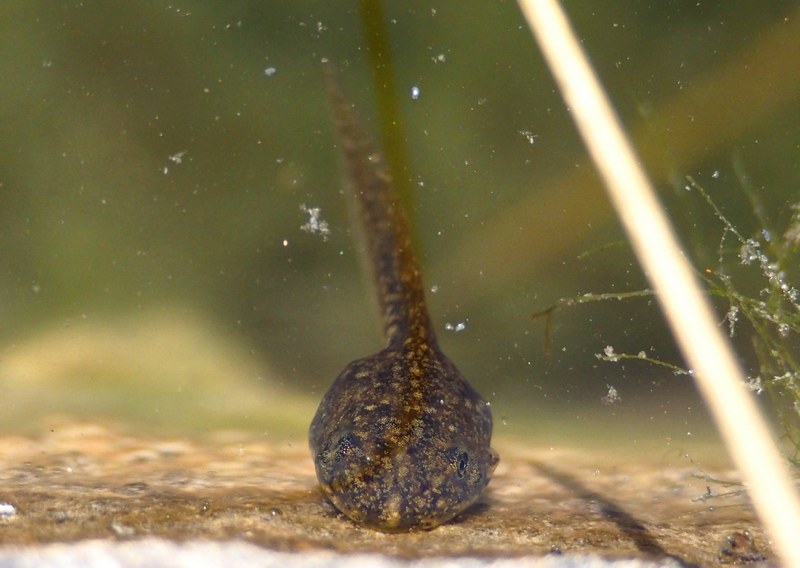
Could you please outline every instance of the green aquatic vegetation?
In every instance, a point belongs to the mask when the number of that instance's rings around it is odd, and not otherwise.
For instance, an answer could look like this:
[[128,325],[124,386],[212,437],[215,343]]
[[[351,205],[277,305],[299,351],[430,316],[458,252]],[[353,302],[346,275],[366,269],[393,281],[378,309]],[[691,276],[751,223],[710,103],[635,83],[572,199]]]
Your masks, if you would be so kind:
[[616,353],[612,346],[606,346],[602,353],[594,354],[597,359],[609,362],[617,362],[623,360],[637,360],[646,362],[650,364],[666,368],[673,372],[676,375],[690,375],[691,371],[677,365],[649,356],[643,350],[636,354],[622,353]]
[[[792,213],[783,232],[777,233],[770,230],[753,193],[747,190],[762,229],[757,236],[745,237],[724,215],[701,185],[689,176],[687,188],[698,191],[723,225],[723,233],[718,250],[718,265],[716,269],[706,269],[701,273],[710,294],[724,299],[729,304],[725,317],[731,337],[744,336],[750,339],[758,370],[750,376],[748,387],[758,394],[768,392],[785,436],[793,448],[792,461],[796,463],[800,454],[800,360],[796,357],[800,346],[800,289],[797,284],[797,255],[800,242],[800,202],[791,206]],[[741,268],[746,272],[753,272],[758,285],[754,293],[744,291],[745,275],[735,275]]]
[[[800,359],[800,288],[797,281],[800,264],[797,259],[800,248],[800,202],[791,205],[791,214],[782,233],[770,229],[756,194],[745,185],[745,189],[760,228],[758,235],[745,237],[719,208],[706,190],[691,177],[687,177],[686,190],[697,192],[711,209],[722,225],[722,234],[717,251],[716,267],[696,269],[709,295],[719,298],[727,304],[723,320],[731,338],[746,346],[750,343],[753,364],[746,386],[757,395],[767,394],[791,451],[790,459],[796,466],[800,457]],[[545,350],[549,354],[552,344],[552,321],[557,310],[596,301],[624,301],[634,298],[655,295],[650,289],[617,293],[591,293],[560,299],[550,307],[532,316],[545,319]],[[678,375],[693,372],[678,365],[649,356],[643,351],[636,353],[617,353],[612,346],[607,346],[595,357],[606,362],[637,360],[666,368]]]

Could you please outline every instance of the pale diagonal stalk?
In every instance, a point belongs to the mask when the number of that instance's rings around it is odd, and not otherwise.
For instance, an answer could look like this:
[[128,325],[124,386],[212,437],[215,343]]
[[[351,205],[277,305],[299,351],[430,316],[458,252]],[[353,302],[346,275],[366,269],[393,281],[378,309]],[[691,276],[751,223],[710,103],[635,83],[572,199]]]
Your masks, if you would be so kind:
[[675,337],[694,373],[696,381],[730,454],[746,482],[756,510],[774,541],[775,549],[786,566],[800,566],[800,548],[795,540],[800,533],[800,504],[783,459],[772,440],[766,423],[744,386],[745,377],[736,360],[732,348],[716,324],[715,315],[690,266],[644,172],[635,155],[557,0],[518,0],[521,8],[569,107],[583,139],[607,187],[608,193],[642,267],[651,283]]

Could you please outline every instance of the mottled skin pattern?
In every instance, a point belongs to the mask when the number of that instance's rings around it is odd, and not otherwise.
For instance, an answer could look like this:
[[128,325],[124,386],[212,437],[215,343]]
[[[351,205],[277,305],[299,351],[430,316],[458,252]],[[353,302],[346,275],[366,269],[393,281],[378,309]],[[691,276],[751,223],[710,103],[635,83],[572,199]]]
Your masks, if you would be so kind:
[[329,95],[350,185],[356,200],[384,324],[387,347],[376,354],[351,362],[338,376],[322,400],[310,427],[310,444],[321,489],[336,508],[357,523],[382,531],[402,531],[433,528],[447,521],[476,501],[489,481],[499,458],[491,448],[492,416],[487,402],[474,390],[450,360],[440,351],[427,311],[418,263],[412,250],[408,222],[381,159],[341,93],[330,69],[326,69]]

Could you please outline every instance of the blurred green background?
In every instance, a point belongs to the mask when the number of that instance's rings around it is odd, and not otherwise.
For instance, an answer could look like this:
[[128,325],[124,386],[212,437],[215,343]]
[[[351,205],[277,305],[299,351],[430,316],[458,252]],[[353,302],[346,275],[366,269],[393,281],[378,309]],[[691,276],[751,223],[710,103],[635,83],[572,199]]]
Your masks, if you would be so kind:
[[[6,0],[0,7],[0,270],[2,428],[11,431],[30,429],[54,413],[94,420],[118,420],[138,427],[192,431],[237,427],[302,436],[322,392],[346,363],[382,347],[376,314],[351,235],[331,122],[324,96],[320,59],[337,61],[345,91],[374,131],[377,124],[368,55],[357,3],[304,1],[130,2]],[[529,316],[562,298],[589,292],[620,292],[647,287],[515,2],[416,2],[385,5],[393,71],[404,116],[417,235],[433,317],[444,349],[494,406],[498,435],[535,433],[534,443],[550,443],[576,432],[596,445],[613,434],[680,440],[709,431],[704,411],[689,380],[643,362],[607,363],[594,357],[606,347],[682,363],[652,299],[590,304],[557,313],[550,359],[544,353],[544,323]],[[622,0],[609,4],[564,3],[605,86],[636,141],[697,268],[715,265],[723,226],[698,194],[684,189],[686,175],[693,175],[744,235],[762,230],[744,186],[750,184],[775,230],[786,224],[800,182],[800,11],[796,2],[661,2]],[[318,207],[331,230],[327,238],[300,228],[309,220],[303,207]],[[754,367],[748,338],[735,338],[748,368]],[[601,404],[611,385],[620,395],[617,405]]]

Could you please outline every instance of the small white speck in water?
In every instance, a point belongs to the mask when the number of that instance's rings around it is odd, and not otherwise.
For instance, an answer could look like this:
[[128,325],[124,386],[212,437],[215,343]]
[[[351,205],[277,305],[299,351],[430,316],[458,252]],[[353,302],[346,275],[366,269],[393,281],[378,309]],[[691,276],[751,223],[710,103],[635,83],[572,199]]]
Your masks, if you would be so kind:
[[271,77],[275,75],[277,71],[278,70],[274,67],[267,67],[264,71],[264,75],[268,77]]
[[186,149],[182,151],[177,152],[174,154],[169,156],[168,159],[172,162],[176,164],[181,164],[183,160],[183,158],[187,153]]
[[445,324],[445,329],[449,331],[460,332],[466,330],[466,325],[468,320],[464,320],[463,322],[459,322],[454,324],[449,322]]
[[412,100],[418,100],[421,94],[420,90],[418,86],[412,86],[411,91],[411,96]]
[[325,242],[331,233],[328,223],[321,218],[321,209],[317,207],[308,207],[304,204],[301,204],[300,209],[308,215],[308,221],[300,227],[300,229],[311,234],[320,234]]
[[620,403],[622,399],[621,398],[616,388],[610,385],[607,385],[608,393],[601,398],[601,403],[606,406],[611,406]]

